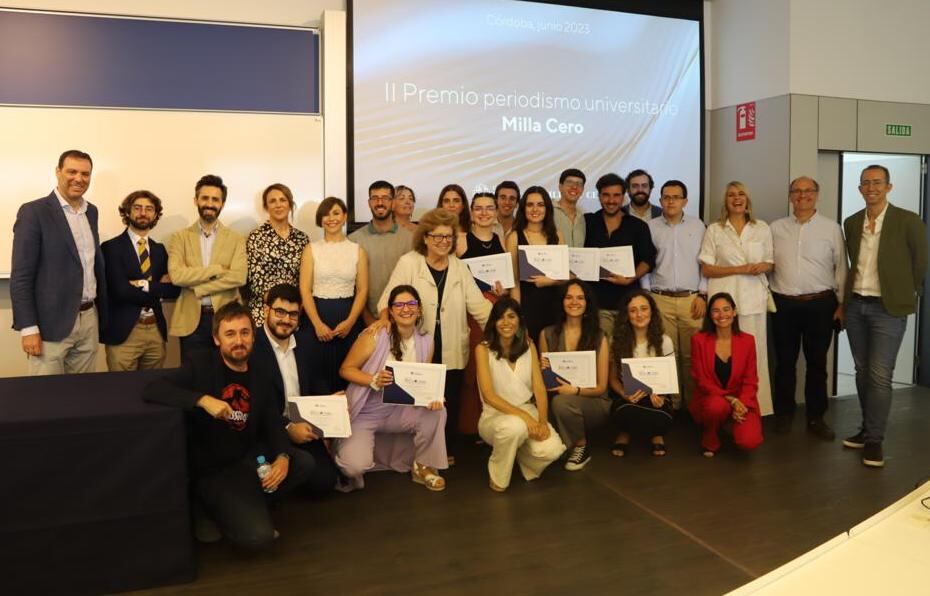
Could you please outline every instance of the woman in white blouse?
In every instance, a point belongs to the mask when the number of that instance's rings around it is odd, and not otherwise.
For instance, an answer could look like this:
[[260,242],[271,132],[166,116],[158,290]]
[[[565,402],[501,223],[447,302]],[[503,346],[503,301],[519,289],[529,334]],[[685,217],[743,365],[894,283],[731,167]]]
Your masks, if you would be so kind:
[[766,324],[769,296],[767,273],[771,272],[774,266],[773,241],[769,226],[763,221],[753,218],[751,197],[745,185],[737,180],[727,184],[721,216],[718,221],[709,225],[705,234],[699,259],[702,264],[702,274],[708,278],[708,295],[725,292],[735,299],[742,330],[755,338],[759,386],[758,397],[761,414],[765,415],[773,413],[768,370]]

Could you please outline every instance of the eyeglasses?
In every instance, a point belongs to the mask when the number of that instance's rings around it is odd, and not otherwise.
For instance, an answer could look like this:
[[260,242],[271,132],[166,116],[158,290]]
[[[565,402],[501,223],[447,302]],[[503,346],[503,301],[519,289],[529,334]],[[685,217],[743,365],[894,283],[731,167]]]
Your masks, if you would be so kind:
[[280,308],[273,308],[272,310],[276,317],[281,318],[288,318],[292,320],[297,320],[300,314],[299,310],[295,311],[291,311]]
[[660,200],[665,201],[672,201],[683,200],[686,198],[685,197],[678,195],[663,195],[660,199]]
[[819,192],[817,189],[809,188],[803,189],[791,189],[789,194],[796,196],[803,195],[815,195]]
[[436,242],[451,242],[454,236],[451,234],[441,234],[427,233],[426,236],[430,238]]
[[404,302],[400,301],[391,303],[392,308],[399,310],[401,310],[405,307],[412,309],[418,308],[419,304],[419,300],[411,300]]
[[859,187],[879,187],[884,186],[887,182],[884,180],[861,180]]
[[375,203],[377,202],[381,202],[388,203],[392,201],[393,201],[393,197],[376,196],[372,196],[370,197],[369,198],[369,202]]
[[156,210],[154,206],[146,205],[134,204],[131,209],[134,212],[155,213]]

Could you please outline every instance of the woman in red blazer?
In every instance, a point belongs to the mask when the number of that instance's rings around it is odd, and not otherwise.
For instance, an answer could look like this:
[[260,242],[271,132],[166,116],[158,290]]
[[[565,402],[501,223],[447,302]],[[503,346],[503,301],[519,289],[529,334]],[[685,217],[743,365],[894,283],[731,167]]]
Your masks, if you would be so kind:
[[689,409],[695,420],[704,426],[701,441],[704,457],[713,457],[720,446],[718,432],[721,425],[732,419],[734,441],[737,447],[748,451],[758,447],[763,439],[759,407],[757,398],[758,382],[754,336],[740,331],[735,303],[730,294],[722,292],[711,297],[705,317],[702,331],[692,337],[691,372],[696,385]]

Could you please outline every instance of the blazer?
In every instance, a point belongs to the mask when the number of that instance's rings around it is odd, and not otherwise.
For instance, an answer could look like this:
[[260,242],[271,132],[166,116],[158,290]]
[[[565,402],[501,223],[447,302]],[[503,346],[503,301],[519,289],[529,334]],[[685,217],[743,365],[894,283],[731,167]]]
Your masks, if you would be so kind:
[[239,300],[239,288],[245,284],[247,277],[246,239],[232,230],[218,223],[216,230],[217,237],[213,246],[210,262],[204,265],[200,245],[201,230],[198,221],[191,226],[176,232],[168,242],[168,272],[173,284],[182,288],[173,312],[169,330],[170,335],[182,337],[192,334],[200,321],[201,298],[209,295],[214,309],[218,309],[227,303]]
[[[284,426],[290,421],[285,414],[286,400],[283,381],[277,359],[272,345],[263,326],[256,326],[253,351],[249,362],[262,372],[270,382],[273,389],[274,404],[277,413],[281,415]],[[295,356],[297,367],[299,387],[301,395],[312,395],[312,383],[314,375],[313,363],[319,361],[316,354],[315,343],[308,337],[312,327],[298,328],[294,335],[296,341]]]
[[[878,272],[881,290],[882,305],[890,315],[901,317],[915,312],[918,296],[923,294],[923,285],[928,263],[928,245],[924,223],[917,214],[889,203],[884,217],[878,252]],[[866,210],[862,209],[843,221],[850,266],[844,290],[844,305],[849,305],[856,273]]]
[[168,257],[165,246],[148,237],[148,245],[151,279],[148,292],[132,285],[128,282],[143,279],[138,256],[138,250],[127,231],[103,243],[101,247],[106,263],[106,269],[108,298],[108,326],[101,335],[101,341],[108,345],[120,345],[126,340],[139,318],[143,308],[147,307],[153,310],[158,328],[163,340],[167,337],[167,326],[161,303],[161,299],[173,299],[178,297],[180,289],[172,284],[164,284],[159,281],[167,272]]
[[442,342],[442,362],[450,369],[465,369],[469,356],[469,329],[466,315],[470,314],[483,329],[490,315],[491,304],[479,290],[469,269],[455,255],[450,255],[442,303],[439,304],[437,287],[423,255],[416,251],[410,251],[402,256],[398,261],[378,302],[378,311],[385,310],[390,292],[396,285],[409,284],[416,288],[421,297],[421,330],[435,337],[437,313],[441,324]]
[[[14,329],[19,330],[38,325],[43,340],[60,341],[69,336],[74,327],[82,300],[83,271],[76,243],[55,191],[48,196],[23,204],[18,211],[14,227],[10,289]],[[96,250],[94,268],[97,287],[96,305],[98,312],[98,325],[101,330],[106,327],[106,281],[104,259],[100,247],[98,229],[98,209],[88,201],[86,214],[93,236]]]
[[722,387],[715,371],[715,349],[716,337],[713,333],[698,332],[691,339],[691,373],[695,383],[694,395],[691,403],[696,403],[709,398],[729,395],[737,398],[752,411],[759,412],[758,397],[758,380],[756,356],[755,339],[752,335],[744,332],[732,335],[731,374],[727,387]]

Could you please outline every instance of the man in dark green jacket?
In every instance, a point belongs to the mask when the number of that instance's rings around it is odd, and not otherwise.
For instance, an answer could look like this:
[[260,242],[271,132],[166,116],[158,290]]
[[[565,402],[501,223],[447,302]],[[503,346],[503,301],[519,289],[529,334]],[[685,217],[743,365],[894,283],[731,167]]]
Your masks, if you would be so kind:
[[896,359],[906,326],[907,316],[916,311],[918,296],[922,294],[928,259],[928,250],[924,223],[916,213],[890,205],[886,197],[892,188],[888,169],[879,165],[870,165],[861,172],[859,189],[866,204],[865,208],[847,219],[844,224],[850,267],[845,290],[845,319],[849,342],[855,365],[857,391],[862,411],[863,421],[858,433],[844,440],[844,447],[863,448],[863,465],[881,468],[884,464],[882,445],[892,398],[891,381]]

